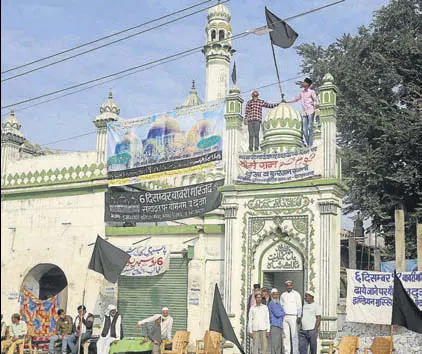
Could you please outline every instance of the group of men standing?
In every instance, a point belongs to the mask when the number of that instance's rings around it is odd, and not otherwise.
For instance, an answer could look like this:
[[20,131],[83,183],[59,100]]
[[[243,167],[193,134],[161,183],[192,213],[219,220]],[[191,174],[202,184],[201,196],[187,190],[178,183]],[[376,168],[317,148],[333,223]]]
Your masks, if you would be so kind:
[[267,288],[262,289],[258,283],[254,285],[253,294],[249,297],[248,328],[249,334],[253,341],[253,354],[268,354],[268,340],[269,338],[271,349],[271,354],[282,354],[284,349],[284,354],[307,354],[309,346],[311,354],[315,354],[317,350],[317,340],[319,327],[321,319],[321,308],[318,304],[314,302],[314,294],[309,290],[305,292],[305,302],[303,306],[301,296],[297,291],[293,289],[293,282],[289,280],[285,282],[287,290],[280,295],[276,288],[272,289],[269,296]]

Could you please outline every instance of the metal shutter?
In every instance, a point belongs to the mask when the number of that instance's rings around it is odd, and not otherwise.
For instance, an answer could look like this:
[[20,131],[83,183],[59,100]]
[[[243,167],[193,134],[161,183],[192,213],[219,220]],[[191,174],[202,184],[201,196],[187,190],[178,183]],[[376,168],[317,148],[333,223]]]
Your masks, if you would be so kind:
[[138,321],[150,316],[161,313],[162,307],[168,307],[170,314],[173,318],[173,335],[176,330],[187,330],[187,300],[188,278],[188,260],[181,258],[171,258],[170,263],[170,269],[164,273],[156,276],[146,277],[140,277],[120,276],[118,284],[118,310],[122,317],[123,329],[125,337],[133,337],[146,334],[145,332],[146,328],[142,328],[142,332],[134,328]]

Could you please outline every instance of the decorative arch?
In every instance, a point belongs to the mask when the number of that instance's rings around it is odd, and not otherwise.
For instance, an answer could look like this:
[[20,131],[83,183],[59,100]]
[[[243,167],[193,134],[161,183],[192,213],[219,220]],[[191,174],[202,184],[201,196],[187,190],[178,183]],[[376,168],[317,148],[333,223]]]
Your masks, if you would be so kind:
[[60,295],[62,308],[66,310],[68,291],[68,283],[66,275],[61,268],[54,264],[48,263],[40,263],[29,270],[23,280],[21,287],[26,289],[32,293],[41,300],[44,300],[52,297],[56,295]]
[[214,29],[212,29],[210,33],[210,39],[211,41],[215,41],[216,39],[216,30]]
[[219,39],[218,37],[219,41],[226,39],[225,38],[225,31],[221,29],[219,31]]

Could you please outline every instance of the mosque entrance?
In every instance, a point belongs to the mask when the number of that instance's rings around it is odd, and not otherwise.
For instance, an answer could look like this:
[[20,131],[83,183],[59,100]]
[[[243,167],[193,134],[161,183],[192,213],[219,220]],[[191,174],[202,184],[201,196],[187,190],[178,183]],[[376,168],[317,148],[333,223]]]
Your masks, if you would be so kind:
[[277,288],[280,294],[285,291],[285,282],[288,280],[294,281],[293,282],[294,289],[300,293],[303,298],[304,290],[304,276],[303,271],[278,271],[274,272],[263,272],[263,287],[267,287],[270,291],[271,288]]
[[30,291],[35,296],[41,300],[45,300],[59,294],[60,298],[60,307],[66,310],[67,302],[68,285],[66,276],[65,275],[61,268],[53,264],[46,263],[44,264],[39,264],[30,270],[22,282],[22,287]]
[[260,264],[261,272],[261,285],[270,289],[274,287],[278,289],[280,294],[285,291],[285,281],[289,280],[293,281],[294,289],[300,293],[303,298],[303,294],[305,285],[305,273],[303,265],[303,257],[297,248],[288,243],[283,241],[279,241],[269,246],[262,256]]

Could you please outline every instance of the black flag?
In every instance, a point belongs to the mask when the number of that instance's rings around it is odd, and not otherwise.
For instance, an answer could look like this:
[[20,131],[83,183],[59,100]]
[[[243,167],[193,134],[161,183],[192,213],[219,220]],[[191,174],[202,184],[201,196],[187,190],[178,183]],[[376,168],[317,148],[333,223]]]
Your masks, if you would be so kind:
[[273,44],[283,48],[287,48],[291,47],[299,35],[284,21],[279,18],[265,7],[265,11],[267,24],[268,28],[272,30],[270,33],[270,37]]
[[234,62],[232,74],[232,81],[234,86],[236,86],[237,80],[236,65],[236,63]]
[[127,253],[103,239],[98,235],[97,238],[88,268],[92,270],[100,273],[104,275],[105,279],[115,284],[120,274],[131,257]]
[[221,333],[224,338],[237,346],[242,354],[246,354],[244,350],[237,338],[228,316],[224,307],[220,293],[216,283],[215,288],[214,297],[211,318],[209,330]]
[[410,330],[418,333],[422,333],[422,311],[418,307],[404,288],[401,281],[397,276],[396,272],[394,272],[394,290],[393,299],[392,318],[391,325],[399,325],[404,327]]

